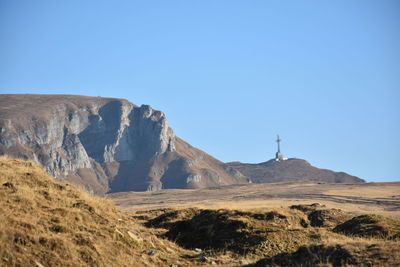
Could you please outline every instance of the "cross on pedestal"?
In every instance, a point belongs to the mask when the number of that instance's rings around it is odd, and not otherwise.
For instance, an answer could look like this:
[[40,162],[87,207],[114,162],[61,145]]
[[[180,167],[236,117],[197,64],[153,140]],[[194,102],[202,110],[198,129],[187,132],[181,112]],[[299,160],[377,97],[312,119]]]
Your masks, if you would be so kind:
[[277,140],[276,140],[278,147],[278,154],[280,151],[280,144],[281,140],[278,134],[277,136]]
[[278,148],[278,149],[275,155],[275,161],[283,161],[288,159],[284,157],[280,150],[280,142],[282,141],[279,136],[280,135],[277,135],[277,139],[276,140]]

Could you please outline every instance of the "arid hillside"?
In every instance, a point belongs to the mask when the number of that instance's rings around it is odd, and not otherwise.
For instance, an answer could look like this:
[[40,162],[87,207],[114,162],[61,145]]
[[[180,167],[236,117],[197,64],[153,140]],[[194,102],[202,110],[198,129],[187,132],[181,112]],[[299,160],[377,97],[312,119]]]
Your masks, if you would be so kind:
[[123,212],[115,208],[111,200],[92,196],[70,184],[57,182],[42,169],[31,162],[0,157],[0,243],[0,266],[201,266],[296,266],[300,263],[304,266],[342,266],[346,265],[365,266],[392,266],[400,264],[400,221],[378,215],[357,215],[338,209],[333,209],[320,204],[294,205],[287,207],[238,209],[233,206],[229,209],[197,208],[165,208],[132,212]]
[[[53,178],[48,176],[43,169],[30,162],[0,157],[0,266],[147,266],[167,265],[178,262],[184,265],[189,264],[183,256],[191,256],[193,252],[185,250],[170,241],[156,237],[152,231],[142,226],[133,219],[131,214],[118,211],[110,200],[92,196],[70,184],[56,182]],[[157,257],[152,257],[156,247]]]

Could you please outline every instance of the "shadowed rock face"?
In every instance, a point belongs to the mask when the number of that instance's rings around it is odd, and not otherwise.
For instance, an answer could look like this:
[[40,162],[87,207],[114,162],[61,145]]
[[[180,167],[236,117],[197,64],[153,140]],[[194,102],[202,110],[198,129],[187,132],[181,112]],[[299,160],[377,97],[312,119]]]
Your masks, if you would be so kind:
[[257,183],[290,182],[300,182],[304,181],[334,183],[358,183],[365,182],[364,180],[343,172],[335,172],[330,170],[317,168],[311,165],[307,161],[300,159],[293,158],[283,161],[278,161],[272,160],[257,164],[250,164],[238,162],[232,162],[225,164],[230,168],[238,171],[249,178],[253,182]]
[[224,170],[224,164],[201,151],[194,148],[177,137],[168,125],[165,115],[147,105],[137,106],[125,100],[109,98],[62,95],[0,95],[0,153],[35,161],[43,166],[48,173],[61,180],[67,180],[84,186],[90,191],[100,194],[108,192],[157,190],[163,188],[198,188],[248,182],[244,175],[233,175]]

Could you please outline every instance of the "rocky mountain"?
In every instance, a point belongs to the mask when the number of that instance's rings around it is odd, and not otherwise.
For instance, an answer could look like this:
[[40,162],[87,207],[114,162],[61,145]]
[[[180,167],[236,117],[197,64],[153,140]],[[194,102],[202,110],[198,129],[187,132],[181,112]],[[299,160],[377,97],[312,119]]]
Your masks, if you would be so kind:
[[252,182],[259,183],[288,182],[301,182],[306,181],[315,182],[338,183],[360,183],[365,182],[364,180],[343,172],[336,172],[329,170],[315,167],[306,161],[302,159],[291,158],[291,159],[281,161],[277,161],[274,159],[258,164],[252,164],[237,162],[232,162],[225,164],[232,169],[238,171],[248,177]]
[[170,127],[164,114],[147,105],[137,106],[123,99],[66,95],[26,95],[1,94],[0,99],[0,153],[20,158],[32,160],[44,167],[47,172],[59,180],[66,180],[83,186],[90,191],[98,194],[123,191],[151,191],[163,188],[199,188],[249,182],[247,178],[235,169],[228,166],[200,150],[195,148],[176,136]]

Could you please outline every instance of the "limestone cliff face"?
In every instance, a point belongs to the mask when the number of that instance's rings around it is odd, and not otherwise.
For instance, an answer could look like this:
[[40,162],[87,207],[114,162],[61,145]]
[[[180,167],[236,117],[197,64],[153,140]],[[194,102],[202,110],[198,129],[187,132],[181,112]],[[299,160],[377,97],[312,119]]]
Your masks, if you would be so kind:
[[223,164],[201,151],[195,149],[175,136],[173,131],[168,125],[165,115],[147,105],[137,106],[125,100],[108,98],[58,95],[0,95],[0,153],[32,160],[40,164],[52,175],[61,180],[68,180],[83,185],[90,191],[101,194],[110,191],[135,191],[156,190],[163,188],[194,188],[246,182],[246,177],[233,176],[224,170]]

